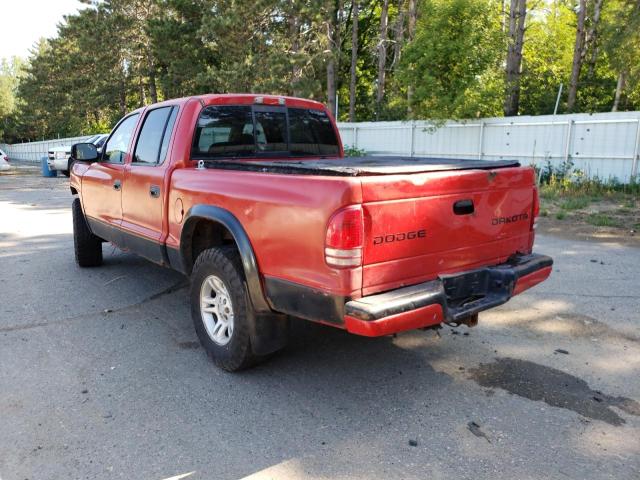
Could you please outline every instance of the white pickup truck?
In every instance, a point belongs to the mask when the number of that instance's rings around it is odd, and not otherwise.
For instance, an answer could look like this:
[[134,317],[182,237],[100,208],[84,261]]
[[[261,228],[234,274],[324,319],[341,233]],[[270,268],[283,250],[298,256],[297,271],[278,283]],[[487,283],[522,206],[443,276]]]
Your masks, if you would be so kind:
[[9,158],[7,154],[5,152],[0,149],[0,171],[2,171],[9,170],[11,167],[9,163]]
[[[65,146],[54,147],[48,151],[47,159],[47,163],[50,170],[57,170],[62,172],[67,178],[70,174],[70,165],[71,145],[63,145]],[[91,137],[84,141],[84,143],[92,143],[100,150],[108,136],[108,134],[99,134]]]

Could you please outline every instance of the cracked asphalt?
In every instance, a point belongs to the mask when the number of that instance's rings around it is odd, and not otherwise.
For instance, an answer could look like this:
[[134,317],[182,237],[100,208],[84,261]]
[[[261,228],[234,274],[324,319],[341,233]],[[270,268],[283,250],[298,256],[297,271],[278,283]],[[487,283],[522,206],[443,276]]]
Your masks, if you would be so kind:
[[394,338],[366,339],[302,321],[295,322],[290,347],[263,365],[236,375],[217,370],[199,346],[190,320],[185,277],[104,245],[105,266],[80,270],[73,261],[70,196],[65,178],[46,179],[30,174],[0,177],[0,480],[78,479],[336,479],[408,479],[483,478],[640,479],[640,250],[613,244],[597,244],[539,236],[535,250],[555,257],[552,279],[495,310],[481,314],[478,328],[405,333]]

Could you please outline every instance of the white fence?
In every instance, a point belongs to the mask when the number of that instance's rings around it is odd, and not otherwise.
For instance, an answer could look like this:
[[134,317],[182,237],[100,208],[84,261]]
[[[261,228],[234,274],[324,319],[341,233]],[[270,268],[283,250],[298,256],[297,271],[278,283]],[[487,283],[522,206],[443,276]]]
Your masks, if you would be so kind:
[[69,145],[80,142],[86,139],[90,138],[90,136],[82,136],[80,137],[73,137],[54,140],[48,140],[10,145],[0,144],[0,149],[6,152],[10,159],[14,159],[28,161],[39,162],[42,157],[47,155],[48,150],[54,147]]
[[[544,165],[548,161],[557,166],[564,161],[572,161],[576,167],[590,175],[606,179],[615,178],[625,183],[639,174],[638,167],[640,151],[640,112],[616,112],[611,113],[558,115],[476,119],[464,122],[446,122],[443,126],[435,127],[427,121],[339,123],[339,128],[344,144],[374,154],[440,157],[477,158],[490,160],[517,159],[523,164]],[[63,139],[0,146],[12,158],[37,162],[51,147],[71,144],[89,137],[76,137]]]
[[509,117],[471,120],[464,122],[447,122],[438,128],[426,121],[338,123],[344,145],[364,150],[373,155],[381,154],[436,157],[476,158],[490,160],[517,159],[523,164],[545,165],[547,161],[556,166],[568,160],[588,175],[627,182],[638,175],[638,165],[640,137],[640,112],[617,112],[612,113]]

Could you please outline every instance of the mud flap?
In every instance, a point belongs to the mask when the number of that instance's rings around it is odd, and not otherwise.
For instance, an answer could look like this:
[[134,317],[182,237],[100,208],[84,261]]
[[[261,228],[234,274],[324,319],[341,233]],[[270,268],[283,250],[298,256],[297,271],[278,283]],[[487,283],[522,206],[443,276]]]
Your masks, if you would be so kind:
[[250,324],[250,335],[252,350],[255,355],[266,355],[277,351],[285,347],[288,341],[290,322],[290,318],[286,315],[274,314],[254,314],[251,319]]

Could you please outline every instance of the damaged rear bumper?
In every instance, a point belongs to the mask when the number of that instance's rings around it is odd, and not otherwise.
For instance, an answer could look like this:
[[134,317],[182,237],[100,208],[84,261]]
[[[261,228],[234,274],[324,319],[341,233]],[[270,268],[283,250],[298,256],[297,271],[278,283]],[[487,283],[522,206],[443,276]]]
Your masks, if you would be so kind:
[[381,336],[408,330],[436,325],[442,322],[450,322],[457,323],[480,312],[505,303],[513,296],[543,281],[550,275],[553,261],[550,257],[536,254],[515,256],[504,264],[448,275],[442,275],[435,280],[379,294],[369,296],[347,302],[345,306],[345,327],[351,333],[367,336]]

